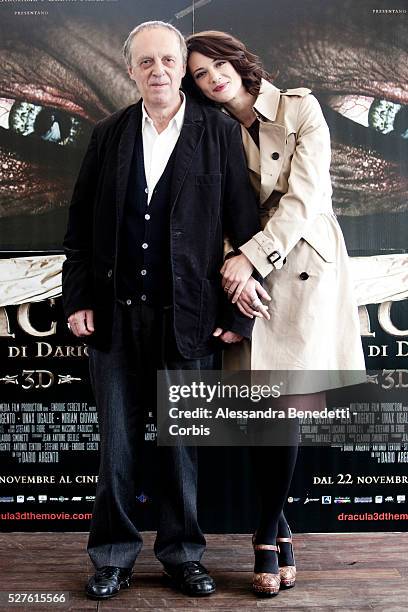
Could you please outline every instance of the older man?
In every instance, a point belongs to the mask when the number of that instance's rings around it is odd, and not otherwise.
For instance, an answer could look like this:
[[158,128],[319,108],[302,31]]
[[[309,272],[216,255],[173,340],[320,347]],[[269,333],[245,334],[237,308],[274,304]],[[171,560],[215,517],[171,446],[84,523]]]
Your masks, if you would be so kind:
[[[197,105],[179,90],[185,70],[186,50],[183,37],[172,25],[161,22],[147,22],[132,30],[125,44],[124,53],[130,78],[134,80],[142,99],[136,104],[118,112],[99,123],[94,131],[74,190],[64,245],[67,258],[63,270],[63,291],[65,311],[72,332],[90,343],[90,373],[97,404],[101,436],[101,462],[88,550],[97,571],[87,584],[87,595],[99,599],[110,598],[130,583],[131,569],[142,546],[142,538],[135,523],[136,495],[141,466],[136,456],[143,439],[143,416],[155,408],[155,379],[157,369],[211,369],[217,345],[250,335],[251,321],[229,306],[221,287],[219,271],[223,257],[223,233],[228,233],[234,248],[244,243],[259,230],[257,210],[247,173],[238,124],[215,109]],[[154,551],[174,584],[189,596],[208,595],[215,591],[214,582],[200,562],[206,543],[197,521],[196,502],[197,477],[195,448],[181,447],[157,449],[159,466],[159,522]]]

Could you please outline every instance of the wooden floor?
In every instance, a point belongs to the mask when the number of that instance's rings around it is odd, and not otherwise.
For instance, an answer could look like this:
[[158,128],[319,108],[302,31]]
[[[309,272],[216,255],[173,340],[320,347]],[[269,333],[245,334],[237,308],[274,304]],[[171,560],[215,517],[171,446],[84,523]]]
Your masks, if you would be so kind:
[[[152,554],[153,533],[144,534],[145,546],[136,564],[131,588],[123,591],[117,597],[105,602],[97,602],[87,599],[83,592],[84,584],[94,571],[85,552],[87,534],[69,533],[11,533],[0,535],[1,592],[53,591],[70,592],[69,607],[37,605],[25,606],[25,611],[44,610],[135,610],[161,612],[239,611],[270,610],[326,612],[332,610],[339,612],[370,610],[393,612],[408,610],[408,533],[348,534],[307,534],[295,536],[295,549],[299,574],[296,587],[270,599],[257,599],[249,590],[253,562],[249,535],[211,535],[207,537],[208,549],[203,561],[217,581],[217,594],[205,599],[189,598],[171,590],[162,583],[161,567]],[[0,610],[17,609],[0,605]]]

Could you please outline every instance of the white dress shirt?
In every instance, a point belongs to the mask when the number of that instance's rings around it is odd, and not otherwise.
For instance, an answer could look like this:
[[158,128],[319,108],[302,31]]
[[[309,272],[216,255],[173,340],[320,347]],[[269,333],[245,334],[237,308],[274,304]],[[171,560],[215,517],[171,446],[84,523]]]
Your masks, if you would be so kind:
[[149,205],[155,187],[164,171],[173,150],[176,144],[180,134],[184,119],[185,109],[185,96],[181,91],[182,103],[176,114],[170,121],[165,130],[159,134],[156,130],[152,120],[147,113],[144,104],[142,106],[142,133],[144,157],[144,164],[148,193],[148,203]]

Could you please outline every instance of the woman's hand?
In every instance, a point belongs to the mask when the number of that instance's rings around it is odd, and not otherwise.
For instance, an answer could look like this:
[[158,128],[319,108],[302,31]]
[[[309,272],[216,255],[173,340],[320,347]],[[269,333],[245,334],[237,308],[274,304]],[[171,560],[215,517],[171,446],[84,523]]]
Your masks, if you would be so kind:
[[213,333],[213,336],[218,338],[222,341],[227,344],[237,343],[242,341],[243,340],[243,336],[237,333],[230,331],[225,331],[221,328],[217,327]]
[[261,302],[261,298],[270,302],[271,298],[269,295],[258,281],[251,277],[246,284],[239,297],[237,304],[240,311],[249,318],[260,317],[270,320],[270,316],[266,305]]
[[223,276],[222,285],[232,303],[236,303],[241,293],[249,278],[250,278],[254,268],[252,264],[244,254],[240,254],[225,261],[220,271]]

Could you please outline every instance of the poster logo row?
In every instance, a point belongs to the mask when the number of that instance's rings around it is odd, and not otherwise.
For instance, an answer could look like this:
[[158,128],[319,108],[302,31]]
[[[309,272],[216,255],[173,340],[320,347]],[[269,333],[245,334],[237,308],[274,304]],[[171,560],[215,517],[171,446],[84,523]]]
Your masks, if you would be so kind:
[[[16,498],[13,496],[4,496],[0,497],[0,503],[12,503],[37,502],[41,503],[52,502],[68,502],[66,501],[78,502],[82,501],[91,502],[95,502],[95,496],[72,496],[71,498],[62,496],[54,497],[49,497],[46,495],[38,495],[37,498],[32,495],[26,497],[23,495],[17,495]],[[352,503],[352,498],[349,496],[333,497],[329,495],[314,498],[306,496],[306,498],[288,496],[288,503],[295,503],[302,502],[306,504],[313,502],[319,502],[323,505]],[[383,502],[402,503],[406,502],[406,494],[400,494],[395,496],[385,496],[380,495],[370,496],[354,496],[354,503],[374,503],[378,504]],[[142,494],[142,496],[138,496],[138,501],[147,501],[148,498]]]
[[[352,498],[349,496],[333,497],[329,495],[325,495],[321,497],[312,498],[307,496],[305,499],[298,497],[288,497],[288,503],[303,502],[305,504],[312,502],[320,502],[324,505],[352,503]],[[355,496],[353,501],[356,503],[379,503],[388,502],[405,503],[406,499],[406,495],[404,494],[393,496],[386,496],[385,499],[383,495],[367,496]]]

